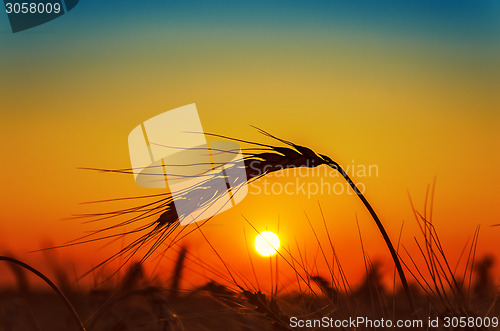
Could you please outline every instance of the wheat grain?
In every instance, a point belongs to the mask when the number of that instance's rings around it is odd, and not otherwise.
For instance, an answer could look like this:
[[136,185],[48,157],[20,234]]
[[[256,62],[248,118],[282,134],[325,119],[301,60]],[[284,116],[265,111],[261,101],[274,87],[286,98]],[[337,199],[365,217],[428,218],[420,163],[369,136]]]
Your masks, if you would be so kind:
[[[227,194],[227,190],[220,189],[215,183],[223,178],[235,192],[245,185],[268,174],[290,168],[303,167],[312,168],[322,165],[330,167],[338,171],[351,187],[369,212],[383,237],[393,259],[412,311],[415,312],[405,275],[398,256],[386,231],[380,220],[372,207],[361,192],[340,165],[325,155],[316,153],[311,149],[277,137],[263,130],[256,128],[262,134],[283,144],[285,146],[276,146],[242,140],[216,134],[207,134],[213,137],[226,139],[251,145],[252,147],[244,149],[243,162],[237,162],[221,165],[216,165],[214,170],[221,171],[209,174],[199,174],[206,177],[201,182],[176,193],[176,199],[175,203],[171,193],[141,197],[137,198],[158,198],[153,202],[127,209],[108,213],[92,214],[102,220],[124,215],[137,214],[123,222],[95,231],[90,235],[95,235],[146,219],[157,218],[132,231],[87,240],[83,240],[88,236],[81,238],[79,242],[84,242],[112,238],[134,233],[146,232],[110,258],[99,264],[96,268],[122,255],[126,255],[125,264],[141,248],[149,244],[149,248],[141,262],[150,256],[177,229],[181,220],[194,211],[212,206],[221,196]],[[126,173],[132,173],[132,169],[109,170],[95,169],[100,171]],[[174,243],[184,228],[172,239]],[[237,175],[242,171],[246,174],[246,178]]]

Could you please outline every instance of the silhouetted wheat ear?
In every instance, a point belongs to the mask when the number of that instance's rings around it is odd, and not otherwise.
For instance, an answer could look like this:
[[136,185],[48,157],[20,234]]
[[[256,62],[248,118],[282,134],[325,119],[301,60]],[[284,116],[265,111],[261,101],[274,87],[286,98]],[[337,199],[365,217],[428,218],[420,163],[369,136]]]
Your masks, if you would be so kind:
[[[135,198],[160,198],[156,201],[116,212],[90,215],[105,219],[125,215],[137,215],[125,221],[97,231],[92,234],[100,233],[149,218],[156,217],[156,219],[132,231],[109,236],[103,236],[97,240],[129,234],[145,232],[142,236],[121,250],[115,255],[101,264],[106,263],[121,255],[128,255],[127,261],[142,247],[153,242],[142,261],[151,255],[178,227],[181,220],[192,212],[214,204],[221,197],[226,194],[228,190],[223,190],[216,184],[222,178],[228,183],[233,191],[239,189],[245,185],[270,173],[290,168],[303,167],[311,168],[323,165],[330,167],[338,171],[354,191],[367,209],[375,222],[390,252],[409,303],[411,310],[415,313],[414,307],[405,275],[398,256],[386,231],[379,218],[370,204],[341,166],[326,155],[319,154],[308,148],[277,137],[261,129],[256,128],[261,134],[278,141],[286,146],[275,146],[243,140],[216,134],[205,134],[212,137],[248,144],[254,147],[242,149],[243,162],[239,161],[215,166],[214,170],[221,169],[210,174],[199,174],[204,177],[200,183],[176,193],[176,199],[175,203],[171,193],[167,193]],[[133,169],[105,170],[101,168],[92,170],[133,174]],[[242,169],[246,175],[246,179],[239,175]],[[182,206],[182,213],[178,213],[176,206]],[[184,228],[175,236],[174,241]]]
[[274,297],[266,298],[265,294],[264,294],[259,291],[255,292],[246,290],[243,290],[242,293],[243,297],[252,305],[257,312],[265,316],[273,322],[273,329],[278,330],[293,330],[289,325],[289,319],[286,315],[282,313]]

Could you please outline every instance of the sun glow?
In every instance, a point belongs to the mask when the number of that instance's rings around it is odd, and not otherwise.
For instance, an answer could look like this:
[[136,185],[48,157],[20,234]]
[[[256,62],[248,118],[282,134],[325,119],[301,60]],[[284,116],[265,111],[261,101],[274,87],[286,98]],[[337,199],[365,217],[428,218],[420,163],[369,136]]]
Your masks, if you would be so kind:
[[259,234],[255,239],[255,248],[257,252],[263,256],[271,256],[277,253],[280,246],[280,241],[278,237],[275,233],[268,231],[264,231]]

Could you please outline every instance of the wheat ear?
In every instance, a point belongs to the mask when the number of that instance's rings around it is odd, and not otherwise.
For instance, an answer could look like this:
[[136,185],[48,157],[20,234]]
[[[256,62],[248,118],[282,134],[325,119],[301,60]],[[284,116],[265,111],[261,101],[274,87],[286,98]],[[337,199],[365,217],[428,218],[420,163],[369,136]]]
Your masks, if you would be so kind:
[[[395,265],[412,313],[415,314],[415,308],[403,269],[397,253],[381,221],[369,202],[340,165],[324,154],[319,154],[308,148],[277,137],[263,130],[255,128],[262,134],[280,142],[286,146],[275,146],[243,140],[217,134],[206,133],[207,136],[221,138],[251,145],[256,147],[242,149],[244,162],[237,162],[220,165],[216,165],[215,169],[223,169],[219,172],[208,176],[201,174],[199,176],[205,176],[203,181],[195,186],[187,188],[181,192],[180,197],[186,207],[183,215],[178,215],[171,193],[147,196],[135,198],[158,198],[154,202],[115,212],[90,215],[81,215],[79,217],[96,216],[100,219],[108,219],[125,215],[137,215],[128,219],[128,220],[94,232],[94,235],[155,216],[155,220],[132,231],[89,240],[90,241],[118,237],[132,233],[147,232],[115,255],[101,264],[107,263],[122,254],[129,254],[128,260],[135,254],[140,247],[153,242],[151,247],[141,262],[160,246],[179,225],[179,220],[187,213],[209,206],[226,193],[226,191],[220,190],[215,183],[222,178],[236,191],[245,185],[270,173],[288,168],[303,167],[313,168],[321,165],[325,165],[337,170],[348,183],[362,202],[375,222],[389,250]],[[100,171],[133,174],[133,169],[108,170],[104,169],[92,169]],[[246,179],[239,176],[243,167],[246,174]],[[234,151],[222,151],[226,153]],[[178,233],[173,241],[177,239]]]

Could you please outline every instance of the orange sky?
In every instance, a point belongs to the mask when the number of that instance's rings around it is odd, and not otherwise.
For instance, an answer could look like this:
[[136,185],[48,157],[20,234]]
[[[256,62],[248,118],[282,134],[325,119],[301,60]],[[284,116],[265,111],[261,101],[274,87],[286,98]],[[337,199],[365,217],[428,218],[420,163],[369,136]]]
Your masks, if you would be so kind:
[[[472,235],[477,225],[481,226],[478,254],[496,253],[500,227],[490,227],[500,221],[497,187],[500,183],[499,130],[498,67],[491,53],[464,49],[431,41],[401,39],[396,36],[377,36],[344,32],[332,37],[325,33],[309,40],[306,33],[286,36],[278,43],[272,38],[249,37],[245,40],[229,34],[224,40],[217,39],[214,31],[186,40],[166,32],[151,31],[150,39],[135,35],[112,37],[111,33],[73,41],[64,39],[67,46],[52,54],[36,43],[23,45],[24,50],[1,79],[2,103],[0,138],[3,143],[0,239],[2,248],[43,268],[48,268],[40,253],[26,253],[48,242],[62,244],[100,226],[60,220],[76,213],[89,213],[114,206],[79,205],[80,202],[158,192],[136,186],[131,176],[83,171],[76,167],[125,168],[130,166],[127,145],[127,134],[141,122],[164,111],[196,102],[205,131],[273,144],[248,125],[256,125],[274,134],[330,156],[341,164],[377,165],[378,176],[356,178],[366,186],[366,195],[395,241],[404,221],[402,241],[416,253],[412,238],[418,232],[407,195],[409,191],[418,209],[422,211],[427,187],[436,178],[434,221],[451,261],[456,261],[465,243]],[[230,266],[245,273],[250,272],[243,228],[251,244],[255,235],[241,215],[260,230],[277,231],[277,223],[283,245],[295,246],[295,238],[313,260],[318,246],[304,214],[309,216],[315,229],[323,227],[317,203],[322,205],[339,256],[353,282],[358,281],[364,269],[356,223],[358,217],[366,250],[373,259],[382,258],[391,271],[387,250],[374,224],[355,195],[284,195],[250,195],[235,208],[216,217],[204,232]],[[73,262],[80,271],[86,270],[116,250],[117,245],[98,250],[98,244],[59,250],[60,259]],[[221,270],[220,263],[200,236],[194,235],[185,241],[196,255],[209,260]],[[269,261],[258,256],[252,248],[251,253],[257,269],[265,275],[269,272]],[[273,178],[268,183],[297,183],[294,176]],[[41,41],[57,44],[60,37],[40,35]],[[322,180],[315,176],[298,178],[305,183]],[[35,63],[28,55],[36,52],[41,55]],[[323,178],[332,183],[344,183],[338,178]],[[156,42],[169,38],[169,46]],[[323,231],[319,238],[326,244],[327,240]],[[304,41],[299,45],[292,38],[299,38]],[[259,181],[251,190],[265,184]],[[9,39],[10,46],[19,42]]]

